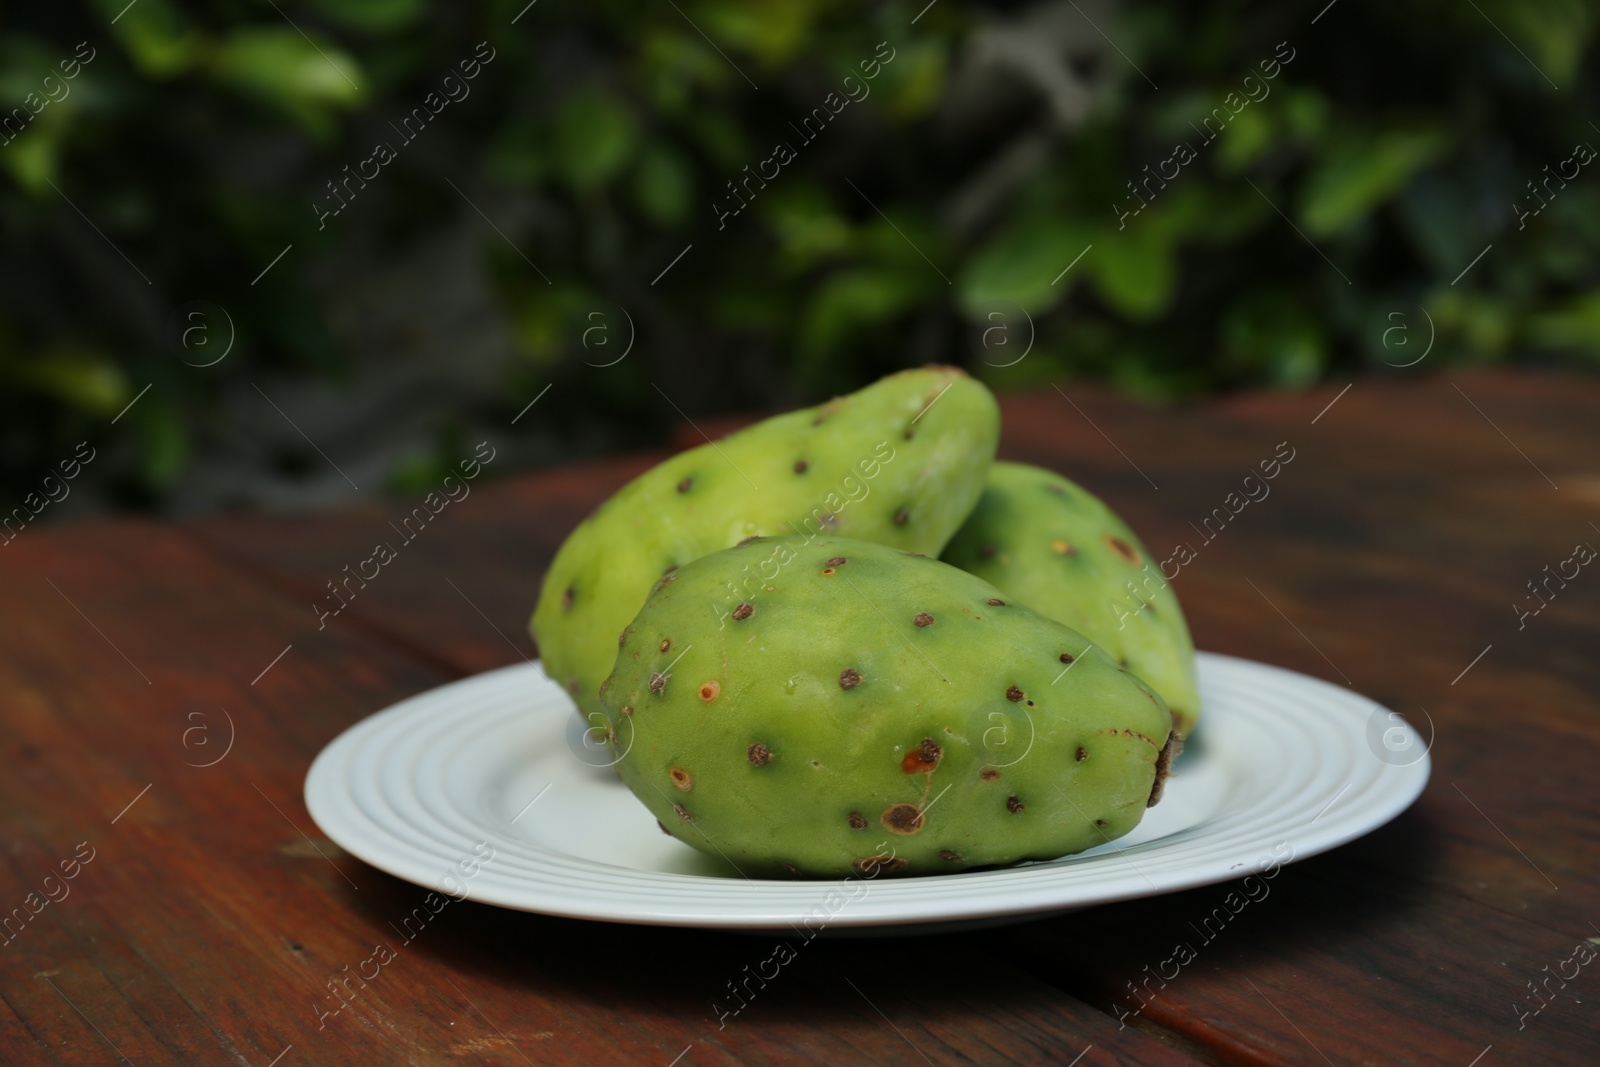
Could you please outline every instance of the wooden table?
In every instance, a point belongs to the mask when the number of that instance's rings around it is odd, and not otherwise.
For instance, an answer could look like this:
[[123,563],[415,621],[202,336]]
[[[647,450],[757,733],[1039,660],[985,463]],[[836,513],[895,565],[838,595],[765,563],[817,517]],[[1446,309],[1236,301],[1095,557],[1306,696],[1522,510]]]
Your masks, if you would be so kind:
[[[424,892],[348,857],[315,829],[300,798],[308,763],[325,743],[373,710],[442,682],[535,655],[524,627],[543,567],[572,524],[657,454],[477,483],[320,631],[311,604],[344,566],[364,559],[409,505],[363,493],[349,511],[316,517],[227,517],[174,525],[130,519],[27,529],[0,551],[0,707],[4,848],[0,908],[15,909],[0,946],[0,1062],[18,1063],[446,1064],[1004,1063],[1593,1064],[1600,1062],[1600,968],[1579,963],[1600,940],[1597,616],[1600,574],[1586,568],[1520,622],[1515,607],[1583,541],[1600,546],[1600,384],[1522,373],[1408,374],[1305,394],[1254,394],[1156,412],[1085,386],[1005,397],[1004,455],[1060,468],[1106,497],[1156,549],[1187,540],[1201,547],[1175,582],[1200,645],[1343,682],[1405,714],[1432,738],[1433,781],[1413,809],[1363,840],[1293,866],[1139,1011],[1132,992],[1226,895],[1222,885],[990,931],[892,940],[818,941],[722,1030],[710,1009],[728,979],[768,950],[744,936],[559,920],[466,903],[445,911],[335,1017],[326,983],[369,958]],[[1284,441],[1295,453],[1270,490],[1203,546],[1192,528]]]

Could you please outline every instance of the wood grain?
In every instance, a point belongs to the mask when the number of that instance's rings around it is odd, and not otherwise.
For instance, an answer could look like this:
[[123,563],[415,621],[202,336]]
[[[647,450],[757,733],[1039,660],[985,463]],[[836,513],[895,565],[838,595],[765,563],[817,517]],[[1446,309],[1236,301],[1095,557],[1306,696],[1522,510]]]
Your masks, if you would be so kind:
[[[7,860],[0,867],[0,899],[19,907],[81,842],[90,850],[59,902],[41,906],[0,948],[0,1036],[6,1064],[140,1062],[279,1064],[614,1063],[650,1065],[723,1063],[1070,1062],[1089,1047],[1126,1064],[1184,1064],[1195,1060],[1144,1034],[1120,1032],[1112,1019],[992,951],[992,940],[976,934],[894,942],[814,942],[722,1028],[711,1003],[773,950],[764,938],[556,920],[466,903],[451,905],[419,930],[399,927],[426,894],[352,859],[319,835],[299,797],[308,762],[338,732],[378,708],[444,680],[438,669],[353,627],[316,628],[310,612],[254,574],[226,566],[171,531],[140,522],[93,523],[17,540],[7,550],[0,606],[0,692],[6,693],[1,757],[13,773],[0,778]],[[381,943],[393,956],[369,983],[348,979]]]
[[[1579,540],[1600,541],[1600,384],[1530,374],[1476,373],[1446,378],[1407,373],[1299,395],[1252,394],[1160,411],[1078,385],[1006,396],[1003,455],[1061,469],[1118,507],[1158,557],[1189,541],[1197,552],[1174,580],[1200,647],[1283,665],[1350,686],[1405,714],[1432,739],[1433,781],[1416,805],[1387,827],[1324,856],[1291,865],[1212,940],[1193,930],[1229,890],[1222,885],[984,933],[814,945],[720,1031],[709,1002],[771,946],[746,937],[563,921],[465,904],[451,907],[320,1032],[314,1007],[329,977],[367,957],[421,893],[347,857],[317,835],[298,798],[306,764],[338,730],[388,702],[445,680],[536,654],[524,628],[543,569],[570,527],[659,453],[477,484],[320,630],[311,604],[412,502],[387,500],[326,517],[209,519],[170,529],[124,522],[28,531],[0,555],[0,670],[9,779],[0,780],[8,847],[0,888],[16,905],[81,840],[100,850],[61,903],[48,905],[0,954],[0,1041],[16,1062],[113,1062],[119,1052],[161,1061],[266,1063],[292,1042],[282,1064],[432,1062],[792,1063],[1219,1063],[1598,1063],[1587,967],[1533,1016],[1527,982],[1544,980],[1600,922],[1600,792],[1591,769],[1600,731],[1600,576],[1585,569],[1520,629],[1512,604]],[[1284,441],[1295,458],[1211,539],[1197,527]],[[225,706],[239,742],[215,768],[184,767],[213,757],[182,732]],[[1187,938],[1194,961],[1141,1003],[1132,991]],[[152,789],[112,827],[109,820],[148,783]],[[249,682],[289,643],[294,648],[255,685]]]

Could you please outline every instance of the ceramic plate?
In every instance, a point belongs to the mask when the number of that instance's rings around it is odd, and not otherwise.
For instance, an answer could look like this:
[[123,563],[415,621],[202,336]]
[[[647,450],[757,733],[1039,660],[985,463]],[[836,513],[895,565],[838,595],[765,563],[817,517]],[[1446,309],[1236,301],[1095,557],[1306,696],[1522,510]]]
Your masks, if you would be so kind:
[[1331,849],[1383,825],[1415,800],[1430,776],[1426,742],[1393,712],[1348,690],[1301,674],[1232,657],[1203,653],[1198,657],[1204,716],[1168,783],[1164,798],[1130,835],[1082,854],[1013,868],[865,882],[753,880],[663,834],[652,816],[603,763],[611,757],[588,750],[571,701],[534,663],[499,669],[431,690],[376,713],[338,736],[313,762],[304,788],[308,809],[327,836],[355,856],[384,871],[436,891],[514,909],[613,922],[741,929],[826,928],[833,932],[892,932],[892,927],[993,924],[1230,880]]

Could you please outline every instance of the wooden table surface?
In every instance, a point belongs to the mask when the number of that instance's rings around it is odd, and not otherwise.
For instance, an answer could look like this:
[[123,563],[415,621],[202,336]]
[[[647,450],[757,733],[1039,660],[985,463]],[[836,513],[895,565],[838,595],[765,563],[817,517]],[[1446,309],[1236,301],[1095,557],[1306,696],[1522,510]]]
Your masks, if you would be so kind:
[[[890,940],[817,941],[721,1030],[710,1004],[767,946],[740,935],[559,920],[468,903],[447,909],[335,1017],[327,983],[371,956],[425,891],[365,866],[320,836],[300,797],[309,761],[344,728],[407,694],[536,654],[524,629],[542,571],[567,530],[656,454],[476,483],[322,630],[310,605],[414,503],[353,492],[350,510],[316,517],[225,517],[171,525],[128,519],[29,528],[0,550],[0,790],[5,862],[0,868],[0,1062],[80,1064],[731,1064],[735,1063],[1422,1064],[1600,1064],[1597,859],[1600,572],[1549,581],[1538,614],[1527,583],[1546,581],[1583,541],[1600,546],[1600,383],[1505,372],[1407,375],[1299,394],[1253,394],[1162,412],[1080,386],[1005,396],[1003,455],[1056,467],[1107,498],[1156,550],[1188,540],[1199,553],[1174,581],[1199,645],[1345,683],[1407,716],[1432,740],[1433,780],[1411,810],[1360,841],[1285,868],[1271,887],[1131,1016],[1138,986],[1229,892],[1221,885],[993,930]],[[1270,489],[1208,543],[1192,529],[1284,441],[1295,454]]]

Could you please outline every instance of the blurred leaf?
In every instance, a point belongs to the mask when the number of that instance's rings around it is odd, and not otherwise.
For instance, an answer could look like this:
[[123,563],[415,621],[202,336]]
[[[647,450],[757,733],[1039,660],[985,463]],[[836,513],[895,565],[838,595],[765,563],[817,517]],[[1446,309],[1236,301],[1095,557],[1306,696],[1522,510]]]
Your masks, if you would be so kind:
[[421,494],[437,489],[445,477],[456,472],[451,463],[435,450],[408,455],[397,461],[390,470],[386,482],[386,490],[396,494]]
[[1262,101],[1248,105],[1230,121],[1227,127],[1217,138],[1217,155],[1219,170],[1225,173],[1240,173],[1255,163],[1273,146],[1278,129],[1267,108],[1266,100],[1272,99],[1270,95]]
[[1311,384],[1320,377],[1327,358],[1323,333],[1318,322],[1299,302],[1286,293],[1269,291],[1252,295],[1234,306],[1222,323],[1223,343],[1232,366],[1252,378],[1282,387],[1302,388]]
[[957,296],[963,311],[971,318],[978,318],[1001,304],[1018,304],[1032,314],[1042,314],[1058,304],[1071,288],[1071,276],[1054,285],[1054,281],[1089,242],[1084,230],[1055,218],[1025,218],[969,257],[957,283]]
[[[937,100],[945,85],[947,62],[945,46],[933,39],[919,42],[890,43],[890,61],[883,65],[878,81],[878,91],[885,94],[885,104],[893,115],[903,120],[919,116],[929,110]],[[870,55],[863,53],[862,59],[876,57],[876,51]]]
[[1110,308],[1134,320],[1149,320],[1167,309],[1173,297],[1177,282],[1175,249],[1159,227],[1130,224],[1124,231],[1107,231],[1085,256],[1078,267],[1092,278],[1101,297]]
[[634,196],[645,217],[659,226],[674,228],[681,226],[689,216],[692,173],[689,164],[681,154],[667,145],[658,143],[645,150],[634,172]]
[[779,265],[787,274],[793,274],[853,248],[855,235],[850,223],[820,186],[797,177],[780,186],[775,183],[772,191],[756,203],[757,209],[769,224],[780,246]]
[[312,6],[320,17],[329,22],[355,29],[375,33],[387,33],[407,28],[417,21],[427,10],[426,0],[313,0]]
[[11,370],[11,376],[22,386],[49,396],[84,412],[97,415],[114,414],[130,399],[128,382],[123,372],[111,358],[101,354],[82,350],[59,349],[43,353],[19,364]]
[[757,6],[737,0],[706,0],[691,7],[686,5],[687,15],[724,52],[744,52],[753,54],[761,66],[774,66],[788,61],[801,49],[811,43],[808,39],[812,19],[828,5],[817,0],[766,0]]
[[[1510,202],[1584,139],[1600,144],[1583,104],[1600,96],[1596,5],[1578,0],[1406,0],[1330,11],[1263,98],[1230,115],[1214,141],[1193,129],[1272,54],[1278,20],[1240,20],[1241,4],[1116,3],[1094,19],[1118,42],[1113,48],[1067,4],[936,5],[853,5],[840,0],[679,0],[673,5],[492,3],[429,7],[418,0],[299,0],[203,5],[173,0],[91,0],[97,39],[69,5],[14,5],[0,41],[0,106],[24,107],[85,33],[101,56],[71,83],[71,96],[0,132],[1,180],[33,194],[0,198],[0,217],[14,269],[0,359],[0,424],[15,482],[115,413],[149,380],[142,348],[174,301],[225,297],[242,333],[236,355],[203,373],[175,367],[122,422],[142,504],[159,505],[189,456],[210,466],[230,450],[206,448],[257,368],[362,386],[376,373],[438,389],[445,419],[510,416],[555,378],[570,400],[516,426],[540,461],[651,441],[668,419],[651,374],[692,365],[706,410],[777,408],[853,387],[914,360],[954,358],[998,384],[1093,379],[1162,401],[1259,384],[1289,386],[1362,368],[1412,375],[1446,364],[1523,358],[1566,367],[1596,367],[1594,284],[1600,268],[1600,180],[1584,173],[1520,230]],[[470,106],[454,110],[357,204],[320,230],[307,204],[485,36],[501,51]],[[495,221],[558,284],[549,286],[485,226],[472,243],[445,234],[463,205],[442,181],[477,174],[497,190]],[[363,446],[406,457],[395,478],[422,479],[448,442],[416,451],[415,424],[376,390]],[[711,206],[779,141],[792,141],[801,155],[723,227]],[[607,371],[582,332],[628,293],[641,348]],[[1038,312],[1035,348],[1011,368],[978,340],[1017,304]],[[870,96],[810,145],[789,127],[849,77]],[[1403,311],[1420,343],[1423,307],[1435,318],[1438,342],[1422,368],[1396,368],[1388,313]],[[146,288],[45,182],[50,179],[156,282],[156,305],[115,295],[117,283]],[[1130,190],[1182,141],[1197,155],[1117,229]],[[1355,282],[1346,286],[1239,175],[1248,174]],[[646,292],[650,278],[693,241],[667,286]],[[405,275],[425,262],[448,272],[421,288]],[[1494,248],[1457,287],[1448,285],[1492,240]],[[1082,122],[1057,106],[1081,90]],[[284,262],[250,284],[292,240]],[[1161,81],[1154,93],[1130,61]]]
[[[597,322],[587,317],[592,312],[607,313],[611,306],[586,288],[566,283],[551,286],[535,276],[530,276],[518,261],[516,267],[497,280],[519,345],[519,353],[529,365],[544,370],[554,367],[565,357],[585,359],[583,331]],[[613,333],[620,333],[620,325],[616,331],[592,335],[596,343],[603,339],[609,344]],[[588,356],[591,362],[605,362],[612,357],[608,354]]]
[[830,277],[821,284],[806,310],[799,341],[801,350],[814,355],[831,353],[843,347],[844,339],[853,332],[885,323],[911,307],[925,286],[900,272],[864,269],[841,272]]
[[204,35],[190,25],[182,11],[168,0],[142,0],[127,11],[126,0],[97,0],[97,6],[107,21],[118,19],[109,29],[121,43],[136,69],[153,79],[169,78],[187,71],[205,59],[210,46]]
[[331,110],[352,107],[362,96],[358,81],[364,74],[354,58],[330,43],[315,44],[291,27],[243,27],[229,32],[213,55],[211,69],[213,77],[240,90],[296,120],[313,133],[325,136],[333,131]]
[[1581,0],[1482,0],[1482,11],[1520,50],[1529,55],[1542,73],[1558,83],[1569,82],[1575,77],[1586,45],[1592,40],[1595,18],[1594,8]]
[[187,462],[189,451],[187,430],[178,412],[159,398],[147,398],[147,404],[135,409],[137,416],[134,420],[135,433],[139,441],[139,473],[146,484],[157,489],[167,488],[178,478]]
[[1279,86],[1280,107],[1285,118],[1285,129],[1302,143],[1315,145],[1322,140],[1330,121],[1331,106],[1327,97],[1317,89],[1294,86]]
[[1447,286],[1429,295],[1424,305],[1428,309],[1437,330],[1437,345],[1465,349],[1468,353],[1481,358],[1491,358],[1503,355],[1509,346],[1513,330],[1513,315],[1507,302],[1491,294],[1474,293]]
[[35,194],[45,194],[54,180],[58,177],[61,136],[59,124],[36,121],[25,130],[25,136],[5,145],[5,151],[0,154],[0,163],[21,188]]
[[633,151],[636,137],[636,125],[630,113],[620,101],[600,90],[580,90],[569,97],[557,118],[554,134],[554,158],[556,166],[569,183],[577,189],[584,190],[607,183],[626,166]]
[[717,88],[742,79],[713,51],[704,47],[704,41],[686,24],[681,31],[667,31],[656,28],[643,29],[637,45],[640,85],[651,104],[663,113],[679,116],[688,110],[697,88]]
[[1592,357],[1600,356],[1600,293],[1591,292],[1574,298],[1558,309],[1531,316],[1523,333],[1530,344],[1544,348],[1579,352]]
[[1417,170],[1431,162],[1445,149],[1448,139],[1444,131],[1416,128],[1360,136],[1346,135],[1320,160],[1302,184],[1298,214],[1306,230],[1311,237],[1330,236],[1350,227],[1400,190]]

